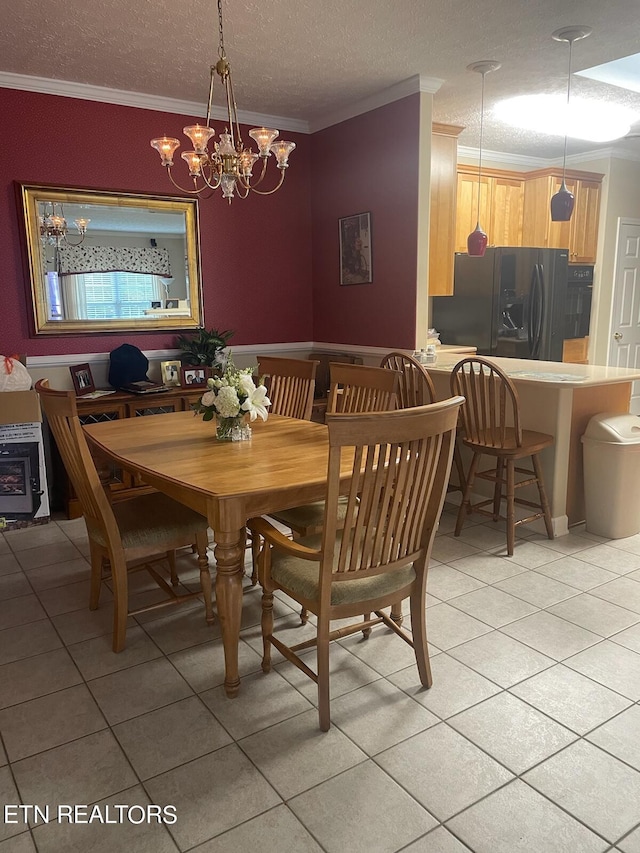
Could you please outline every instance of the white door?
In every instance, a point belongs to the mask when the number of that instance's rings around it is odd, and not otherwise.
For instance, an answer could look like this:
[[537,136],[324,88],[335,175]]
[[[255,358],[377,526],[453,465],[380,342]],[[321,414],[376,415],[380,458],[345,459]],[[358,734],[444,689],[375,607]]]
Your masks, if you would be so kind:
[[[640,223],[620,221],[618,228],[618,246],[616,259],[611,330],[608,364],[623,367],[640,368]],[[632,386],[630,413],[640,414],[640,381],[635,381]]]

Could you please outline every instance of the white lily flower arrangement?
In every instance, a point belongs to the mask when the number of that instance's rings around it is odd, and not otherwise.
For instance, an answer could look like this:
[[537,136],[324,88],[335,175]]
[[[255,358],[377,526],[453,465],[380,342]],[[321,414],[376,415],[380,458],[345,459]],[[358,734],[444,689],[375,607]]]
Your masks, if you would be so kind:
[[237,369],[229,354],[223,376],[207,379],[207,389],[198,402],[193,405],[195,414],[202,414],[204,422],[215,419],[232,419],[244,416],[244,420],[251,422],[259,418],[266,422],[268,415],[267,408],[271,405],[266,388],[261,382],[256,386],[252,376],[253,368]]

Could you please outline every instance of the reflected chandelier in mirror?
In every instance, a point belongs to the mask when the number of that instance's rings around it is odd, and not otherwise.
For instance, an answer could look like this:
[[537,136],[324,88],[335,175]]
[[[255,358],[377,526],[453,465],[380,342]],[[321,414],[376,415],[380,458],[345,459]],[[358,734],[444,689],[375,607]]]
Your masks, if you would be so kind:
[[203,326],[197,211],[197,200],[19,184],[19,193],[24,225],[26,253],[31,290],[35,333],[56,335],[104,331],[110,332],[184,330]]

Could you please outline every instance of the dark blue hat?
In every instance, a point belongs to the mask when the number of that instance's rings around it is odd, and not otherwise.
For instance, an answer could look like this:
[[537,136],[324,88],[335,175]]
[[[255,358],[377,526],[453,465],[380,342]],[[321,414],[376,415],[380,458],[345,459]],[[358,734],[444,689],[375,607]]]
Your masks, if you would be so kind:
[[108,381],[113,388],[119,389],[134,382],[147,381],[148,360],[138,347],[126,343],[113,350],[110,354],[110,363]]

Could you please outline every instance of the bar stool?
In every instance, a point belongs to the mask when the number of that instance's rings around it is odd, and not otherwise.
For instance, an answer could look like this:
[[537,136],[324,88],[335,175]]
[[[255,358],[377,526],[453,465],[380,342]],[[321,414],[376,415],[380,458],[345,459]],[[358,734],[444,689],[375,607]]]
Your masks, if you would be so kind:
[[[432,380],[426,368],[416,358],[401,351],[392,351],[384,356],[379,366],[401,372],[397,395],[397,402],[398,408],[406,408],[430,404],[436,402],[436,394]],[[449,481],[447,491],[464,491],[465,478],[459,444],[460,429],[455,443],[453,461],[457,474],[457,483]]]
[[[520,421],[519,401],[516,389],[506,374],[491,362],[480,357],[468,357],[457,363],[451,374],[451,393],[466,397],[460,413],[463,426],[462,443],[473,452],[455,528],[455,535],[460,536],[466,515],[470,512],[478,512],[497,521],[502,518],[506,520],[507,550],[509,556],[513,555],[515,539],[515,527],[543,517],[549,540],[555,538],[538,454],[554,442],[553,436],[535,431],[522,429]],[[471,504],[470,497],[476,477],[494,483],[493,497]],[[539,503],[515,497],[516,490],[531,484],[538,485]],[[481,455],[493,456],[496,460],[495,468],[477,471]],[[538,510],[534,514],[522,519],[515,520],[515,504]],[[515,462],[530,455],[534,470],[516,466]],[[506,517],[499,514],[502,498],[506,499]],[[525,475],[525,479],[515,482],[516,473]],[[491,506],[491,511],[484,510],[485,506]]]

